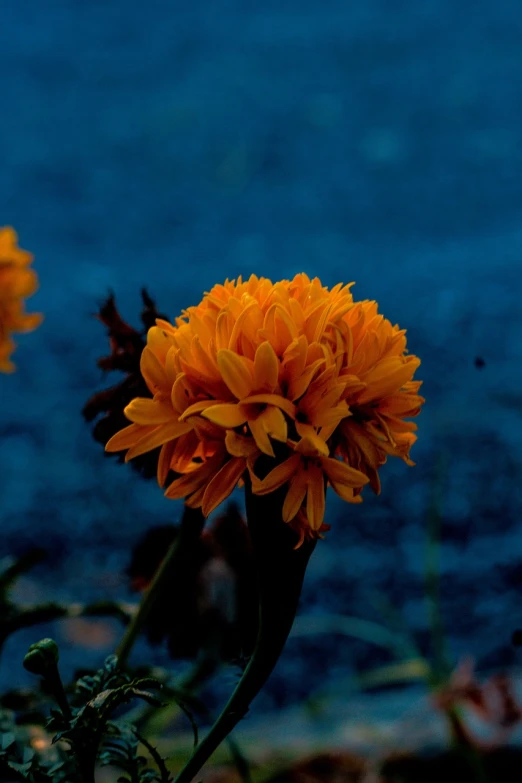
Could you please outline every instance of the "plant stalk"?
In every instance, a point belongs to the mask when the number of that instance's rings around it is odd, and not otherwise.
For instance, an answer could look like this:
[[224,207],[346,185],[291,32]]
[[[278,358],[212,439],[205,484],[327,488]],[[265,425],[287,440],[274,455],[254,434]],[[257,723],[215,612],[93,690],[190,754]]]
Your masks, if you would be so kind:
[[175,783],[190,783],[216,749],[248,711],[251,702],[263,686],[274,668],[286,642],[295,617],[307,564],[315,545],[315,541],[305,541],[299,549],[294,549],[298,537],[282,520],[282,506],[285,494],[285,489],[265,496],[254,496],[247,478],[245,484],[247,518],[252,540],[258,575],[259,603],[259,629],[256,645],[249,663],[227,704],[207,735],[196,748],[191,757],[175,779]]
[[129,624],[120,643],[117,648],[116,654],[120,668],[124,668],[127,662],[128,657],[139,634],[154,604],[162,592],[172,570],[181,565],[187,550],[199,537],[204,525],[204,518],[200,509],[192,509],[185,506],[180,528],[178,535],[169,548],[162,562],[145,592],[138,611]]

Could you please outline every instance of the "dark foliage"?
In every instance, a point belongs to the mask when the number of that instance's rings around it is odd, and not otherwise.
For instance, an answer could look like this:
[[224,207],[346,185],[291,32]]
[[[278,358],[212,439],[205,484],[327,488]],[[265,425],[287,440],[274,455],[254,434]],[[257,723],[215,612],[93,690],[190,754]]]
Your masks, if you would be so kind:
[[[141,315],[142,329],[136,329],[123,320],[116,306],[114,294],[110,294],[106,301],[101,306],[97,317],[108,330],[110,354],[99,359],[97,364],[105,372],[119,372],[125,374],[124,378],[114,385],[93,395],[81,411],[87,422],[95,422],[92,431],[94,439],[104,446],[113,435],[130,424],[123,412],[125,407],[136,397],[144,397],[148,398],[152,396],[140,372],[140,360],[142,351],[146,344],[146,333],[155,323],[157,318],[168,320],[167,316],[161,314],[144,288],[141,293],[143,302]],[[146,478],[153,478],[156,474],[159,450],[158,448],[131,461],[133,468]],[[115,453],[119,461],[123,461],[125,452]]]
[[[149,641],[155,645],[166,639],[172,658],[194,658],[201,652],[212,654],[220,659],[239,661],[251,655],[257,634],[257,596],[254,563],[248,529],[237,507],[231,504],[200,537],[185,554],[182,566],[170,575],[170,582],[151,611],[146,624]],[[134,548],[130,565],[127,571],[134,589],[143,590],[151,580],[168,548],[178,534],[176,526],[165,525],[149,530]],[[172,596],[180,597],[173,602]]]
[[[45,752],[36,753],[15,723],[13,714],[6,712],[0,713],[0,781],[32,783],[69,783],[74,780],[80,783],[94,783],[96,766],[112,765],[125,774],[117,779],[122,783],[168,783],[172,780],[162,758],[151,744],[139,735],[135,727],[121,719],[113,720],[113,714],[120,713],[123,705],[138,699],[156,707],[162,703],[150,690],[162,687],[156,680],[146,677],[132,679],[120,670],[115,656],[110,656],[101,670],[77,680],[70,700],[66,697],[58,670],[58,648],[52,640],[45,639],[31,647],[23,663],[29,670],[42,676],[44,682],[55,697],[59,709],[53,709],[46,725],[47,734],[53,740]],[[149,760],[139,753],[140,745],[146,748],[156,768],[150,766]]]

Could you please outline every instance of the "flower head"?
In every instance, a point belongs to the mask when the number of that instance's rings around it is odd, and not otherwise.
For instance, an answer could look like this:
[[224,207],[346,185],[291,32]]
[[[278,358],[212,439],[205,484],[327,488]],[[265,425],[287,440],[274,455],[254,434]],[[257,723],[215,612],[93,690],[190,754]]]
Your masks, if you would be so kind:
[[319,280],[302,274],[276,283],[253,275],[247,280],[227,281],[205,294],[200,304],[186,309],[173,325],[160,318],[148,332],[147,344],[141,355],[141,372],[153,398],[136,397],[124,410],[132,424],[117,434],[106,444],[109,451],[127,450],[127,461],[159,447],[158,482],[163,487],[170,470],[180,475],[166,489],[167,497],[180,498],[209,515],[248,474],[254,494],[263,495],[287,486],[282,518],[299,533],[300,539],[317,537],[324,528],[325,489],[329,485],[347,502],[360,502],[362,487],[369,482],[376,493],[380,490],[377,471],[389,455],[399,456],[410,465],[409,450],[415,439],[416,424],[404,420],[418,414],[424,399],[417,394],[421,383],[411,380],[421,360],[407,354],[405,333],[379,314],[375,301],[354,302],[350,284],[327,289]]
[[0,372],[14,372],[15,367],[10,358],[16,346],[11,336],[13,332],[29,332],[36,328],[42,321],[42,314],[28,314],[24,312],[24,298],[31,296],[38,289],[38,280],[35,272],[29,268],[33,257],[30,253],[19,248],[17,244],[17,234],[11,227],[0,228]]

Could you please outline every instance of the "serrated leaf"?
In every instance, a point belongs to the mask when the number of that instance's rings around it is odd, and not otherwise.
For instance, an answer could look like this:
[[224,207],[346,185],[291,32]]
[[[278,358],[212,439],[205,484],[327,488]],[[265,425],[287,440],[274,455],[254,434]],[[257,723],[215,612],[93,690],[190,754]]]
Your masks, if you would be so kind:
[[106,689],[98,694],[92,699],[88,702],[88,706],[97,711],[104,707],[109,700],[116,700],[120,694],[118,689]]
[[144,700],[153,706],[161,707],[162,706],[166,706],[159,698],[150,692],[132,687],[128,691],[133,694],[134,697]]
[[151,677],[144,677],[142,678],[138,678],[132,681],[131,684],[132,687],[145,688],[151,688],[162,689],[161,683],[157,680]]
[[113,673],[118,670],[118,657],[114,654],[109,656],[105,659],[104,666],[104,670],[109,673]]
[[27,778],[27,774],[30,770],[31,764],[25,764],[13,761],[8,761],[7,764],[10,769],[16,772],[21,774]]

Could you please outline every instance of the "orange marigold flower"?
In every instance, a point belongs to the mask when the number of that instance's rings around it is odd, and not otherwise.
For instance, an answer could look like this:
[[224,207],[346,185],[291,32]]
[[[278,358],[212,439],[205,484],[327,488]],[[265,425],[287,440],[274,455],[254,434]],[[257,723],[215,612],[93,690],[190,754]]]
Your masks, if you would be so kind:
[[10,335],[14,332],[28,332],[34,330],[42,321],[42,314],[28,314],[24,312],[24,298],[31,296],[38,289],[38,280],[35,272],[28,268],[33,258],[32,254],[19,248],[17,244],[17,234],[11,227],[0,228],[0,371],[8,373],[14,371],[15,367],[10,358],[16,346]]
[[424,399],[417,394],[421,383],[412,379],[421,360],[407,354],[405,332],[378,314],[376,301],[353,302],[350,284],[327,289],[318,279],[302,274],[276,283],[253,275],[247,280],[228,281],[205,294],[200,304],[186,309],[173,325],[159,318],[149,332],[141,358],[141,371],[153,399],[135,398],[124,410],[132,424],[115,435],[106,446],[109,451],[127,450],[127,460],[161,446],[157,480],[163,487],[170,470],[180,475],[166,490],[167,497],[180,498],[209,515],[248,474],[254,494],[266,494],[287,486],[282,518],[299,533],[300,539],[318,537],[324,528],[325,491],[328,484],[347,502],[360,502],[362,487],[369,482],[376,493],[380,490],[377,471],[389,455],[399,456],[410,465],[409,452],[415,438],[416,424],[404,420],[418,415]]

